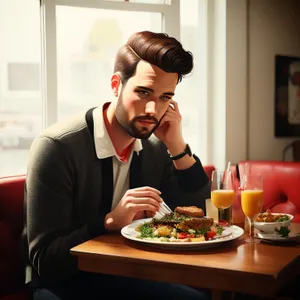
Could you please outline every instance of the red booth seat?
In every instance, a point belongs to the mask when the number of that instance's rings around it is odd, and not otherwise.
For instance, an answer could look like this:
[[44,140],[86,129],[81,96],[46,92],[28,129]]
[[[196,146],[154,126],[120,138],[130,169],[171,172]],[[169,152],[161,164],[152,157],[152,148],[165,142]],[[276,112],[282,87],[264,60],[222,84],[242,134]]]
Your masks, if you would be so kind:
[[[269,209],[273,212],[279,212],[288,213],[294,215],[294,222],[300,223],[300,163],[298,162],[265,161],[258,161],[251,160],[247,161],[242,161],[238,164],[239,178],[242,178],[244,174],[245,164],[247,162],[250,174],[261,174],[263,177],[264,201],[263,210]],[[240,205],[236,202],[236,206]]]
[[203,166],[203,168],[205,171],[209,179],[211,180],[212,173],[215,169],[215,166],[213,165],[205,165],[207,166]]
[[24,270],[21,265],[20,248],[20,240],[23,224],[23,209],[24,187],[25,178],[24,174],[19,176],[15,176],[0,178],[0,260],[0,300],[25,300],[29,299],[29,294],[24,283]]

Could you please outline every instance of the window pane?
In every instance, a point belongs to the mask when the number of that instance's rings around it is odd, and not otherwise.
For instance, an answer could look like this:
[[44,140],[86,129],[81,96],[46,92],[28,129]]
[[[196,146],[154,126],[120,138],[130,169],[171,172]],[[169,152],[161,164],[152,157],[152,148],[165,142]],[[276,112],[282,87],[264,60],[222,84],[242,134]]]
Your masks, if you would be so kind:
[[72,7],[58,6],[56,14],[57,16],[57,35],[58,83],[58,118],[60,119],[77,111],[99,105],[105,101],[111,101],[113,97],[110,86],[110,80],[113,70],[114,56],[121,45],[126,42],[130,34],[136,31],[144,30],[161,31],[161,13],[137,12],[107,10]]
[[41,100],[39,72],[40,66],[40,39],[39,2],[30,0],[9,0],[0,2],[0,38],[1,42],[0,53],[0,176],[12,175],[25,173],[27,162],[28,150],[34,138],[42,130],[42,104]]
[[40,72],[38,63],[8,63],[7,73],[8,75],[8,91],[19,91],[23,92],[30,91],[39,91],[39,86],[40,82],[39,78]]

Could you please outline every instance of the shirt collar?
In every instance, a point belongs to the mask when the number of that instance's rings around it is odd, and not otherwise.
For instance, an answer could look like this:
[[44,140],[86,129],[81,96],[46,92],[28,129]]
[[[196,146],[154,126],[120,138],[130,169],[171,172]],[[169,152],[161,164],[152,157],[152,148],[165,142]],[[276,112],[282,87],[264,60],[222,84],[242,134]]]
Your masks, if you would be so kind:
[[[109,104],[107,103],[103,104],[105,105],[101,105],[94,109],[93,111],[94,133],[95,149],[98,159],[103,159],[109,157],[116,156],[117,158],[117,155],[111,140],[106,128],[103,116],[103,109]],[[142,143],[140,139],[135,139],[133,147],[133,151],[137,152],[138,155],[143,148]]]

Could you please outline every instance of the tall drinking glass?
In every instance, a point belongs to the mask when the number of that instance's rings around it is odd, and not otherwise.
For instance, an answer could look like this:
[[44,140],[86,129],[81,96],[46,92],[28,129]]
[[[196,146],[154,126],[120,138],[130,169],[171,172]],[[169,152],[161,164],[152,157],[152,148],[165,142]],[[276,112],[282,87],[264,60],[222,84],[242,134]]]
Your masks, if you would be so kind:
[[256,243],[260,241],[254,238],[254,227],[253,225],[255,217],[260,213],[262,209],[264,196],[263,187],[263,181],[261,175],[244,175],[243,184],[241,194],[241,201],[242,209],[249,223],[249,237],[244,240],[250,243]]
[[[233,176],[232,172],[227,170],[225,171],[216,170],[212,172],[211,191],[211,199],[212,203],[218,210],[218,216],[224,215],[224,211],[233,205],[235,193],[234,195],[234,185]],[[231,215],[227,225],[231,225]]]

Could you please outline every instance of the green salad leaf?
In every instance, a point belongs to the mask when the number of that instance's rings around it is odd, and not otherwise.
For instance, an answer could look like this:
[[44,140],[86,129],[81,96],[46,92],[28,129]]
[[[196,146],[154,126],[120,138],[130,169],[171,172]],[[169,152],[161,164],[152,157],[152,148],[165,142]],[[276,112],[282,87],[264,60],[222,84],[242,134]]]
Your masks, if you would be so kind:
[[276,220],[276,222],[281,222],[288,221],[289,220],[289,216],[287,215],[285,215],[281,217]]
[[222,226],[218,225],[216,225],[217,229],[217,234],[222,235],[222,234],[224,230],[224,228]]
[[290,231],[290,230],[289,228],[285,226],[281,226],[280,229],[276,228],[275,231],[281,235],[283,237],[287,237],[289,235]]
[[148,237],[152,237],[153,235],[153,228],[149,223],[146,223],[142,224],[140,228],[141,236],[143,238]]

